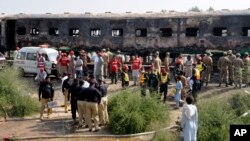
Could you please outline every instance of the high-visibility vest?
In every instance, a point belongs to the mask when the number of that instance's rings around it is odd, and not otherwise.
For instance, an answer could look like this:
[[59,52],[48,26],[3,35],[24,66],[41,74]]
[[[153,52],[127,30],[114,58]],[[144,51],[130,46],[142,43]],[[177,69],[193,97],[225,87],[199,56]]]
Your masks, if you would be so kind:
[[127,73],[124,73],[124,81],[127,81],[125,82],[129,81],[129,77]]
[[200,80],[201,79],[200,75],[200,71],[196,68],[195,70],[195,74],[196,80]]
[[203,64],[201,63],[202,64],[197,64],[196,67],[200,72],[203,71]]
[[164,77],[161,73],[161,77],[160,75],[161,78],[161,82],[163,83],[166,83],[168,79],[168,74],[167,72],[165,76]]
[[145,79],[145,74],[141,74],[140,79],[140,84],[144,84],[146,77]]

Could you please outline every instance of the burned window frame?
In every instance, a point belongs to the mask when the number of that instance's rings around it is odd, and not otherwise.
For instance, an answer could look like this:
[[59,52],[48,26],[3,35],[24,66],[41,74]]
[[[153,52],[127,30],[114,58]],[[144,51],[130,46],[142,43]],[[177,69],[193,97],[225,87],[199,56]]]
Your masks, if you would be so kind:
[[27,31],[25,26],[19,26],[21,27],[17,27],[16,33],[18,34],[16,35],[26,35],[26,33]]
[[[123,29],[121,28],[113,28],[111,31],[111,36],[115,38],[119,37],[123,37]],[[118,32],[118,31],[120,32],[116,35],[114,35],[115,30],[116,31]]]
[[199,28],[197,27],[187,27],[185,31],[185,36],[188,37],[198,37],[199,35]]
[[250,37],[250,26],[246,27],[242,27],[242,28],[241,32],[242,30],[242,36],[246,37]]
[[172,37],[173,33],[173,32],[172,28],[161,28],[159,29],[160,33],[160,36],[163,37]]
[[[99,37],[102,35],[101,30],[100,28],[91,28],[90,31],[90,37],[96,37],[94,38]],[[99,33],[97,34],[95,34],[95,32]],[[97,31],[98,31],[99,32],[97,32]]]
[[[212,33],[213,31],[213,36],[220,37],[227,37],[228,35],[228,28],[226,27],[214,27]],[[226,35],[223,35],[223,30],[226,30]],[[218,31],[220,30],[220,32],[217,32]],[[225,34],[225,33],[224,32],[224,34]],[[215,31],[216,31],[216,32],[215,32]]]
[[[135,36],[138,37],[147,37],[147,28],[139,28],[135,29]],[[137,32],[140,31],[140,34]]]
[[32,27],[30,30],[30,35],[39,35],[40,31],[39,33],[39,28],[35,27]]
[[48,31],[50,36],[59,36],[59,32],[60,34],[59,29],[60,28],[51,27],[50,26],[48,30],[50,31]]
[[[79,37],[80,36],[80,29],[79,28],[69,28],[69,36],[71,36],[71,37]],[[78,32],[77,31],[78,31]],[[76,32],[77,32],[77,33]]]

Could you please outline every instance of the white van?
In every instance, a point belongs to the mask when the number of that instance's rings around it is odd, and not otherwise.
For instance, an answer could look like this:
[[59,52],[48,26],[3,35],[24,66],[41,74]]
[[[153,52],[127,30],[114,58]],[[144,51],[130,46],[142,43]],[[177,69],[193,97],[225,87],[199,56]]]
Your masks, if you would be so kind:
[[53,75],[57,76],[57,71],[56,69],[57,61],[56,59],[58,55],[58,51],[54,49],[50,48],[31,47],[22,47],[14,58],[14,60],[13,64],[14,68],[20,69],[22,71],[23,75],[28,74],[36,74],[37,72],[37,59],[38,53],[42,54],[44,57],[46,61],[45,62],[45,67],[46,71],[49,75]]

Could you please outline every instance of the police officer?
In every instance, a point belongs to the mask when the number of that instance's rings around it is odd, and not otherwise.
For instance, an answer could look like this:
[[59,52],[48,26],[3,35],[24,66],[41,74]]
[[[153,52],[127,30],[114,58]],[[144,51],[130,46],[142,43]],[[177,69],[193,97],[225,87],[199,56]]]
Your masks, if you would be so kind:
[[234,59],[232,63],[234,67],[234,82],[236,89],[238,84],[239,84],[239,88],[243,87],[242,86],[242,70],[244,65],[243,61],[240,57],[240,55],[238,52],[236,55],[236,59]]
[[86,123],[86,110],[87,100],[86,96],[87,94],[85,90],[87,88],[83,87],[83,86],[85,82],[88,82],[86,81],[81,80],[79,81],[79,85],[76,89],[77,93],[77,104],[79,119],[79,127],[82,127],[83,125],[83,118],[85,121]]
[[76,121],[76,117],[77,105],[77,91],[78,83],[78,79],[74,79],[73,82],[72,86],[71,84],[68,91],[68,92],[71,98],[70,97],[71,101],[69,102],[71,102],[71,106],[72,118],[75,122]]
[[224,80],[226,84],[226,87],[228,87],[228,69],[230,62],[229,58],[228,60],[227,52],[224,52],[222,58],[221,56],[218,62],[218,65],[217,66],[220,71],[220,80],[219,87],[221,87],[221,84]]
[[109,118],[107,108],[107,102],[108,104],[107,97],[107,91],[108,85],[104,83],[102,79],[98,79],[98,85],[97,87],[100,92],[102,97],[101,100],[101,101],[98,108],[100,123],[100,125],[105,125],[109,123]]
[[208,82],[210,82],[211,73],[213,69],[213,60],[211,56],[211,53],[209,52],[207,52],[207,55],[203,57],[203,62],[206,66],[207,68],[203,71],[202,78],[203,82],[206,83],[206,87],[208,84]]
[[70,78],[69,75],[70,77],[69,73],[68,76],[65,72],[63,75],[64,77],[62,79],[62,90],[64,97],[64,101],[65,113],[67,113],[69,109],[69,96],[68,92],[70,85],[70,81],[69,83]]
[[233,85],[234,79],[234,71],[233,60],[237,58],[236,57],[232,52],[232,50],[230,50],[228,51],[228,55],[229,61],[230,61],[228,70],[229,74],[229,85]]
[[[50,81],[50,78],[48,77],[46,77],[45,81],[40,84],[39,91],[39,101],[41,101],[40,117],[40,120],[43,120],[43,113],[45,108],[48,104],[49,101],[53,101],[54,93],[54,89],[53,85]],[[49,107],[47,113],[48,117],[48,119],[50,115],[52,111],[51,112],[51,108],[50,110]]]
[[[87,102],[86,107],[86,119],[89,129],[90,133],[92,131],[99,131],[99,123],[98,108],[98,104],[100,104],[101,100],[101,94],[98,89],[95,88],[96,84],[95,78],[90,81],[90,87],[85,89]],[[92,126],[91,118],[93,118],[94,122],[95,130],[92,130],[93,124]]]

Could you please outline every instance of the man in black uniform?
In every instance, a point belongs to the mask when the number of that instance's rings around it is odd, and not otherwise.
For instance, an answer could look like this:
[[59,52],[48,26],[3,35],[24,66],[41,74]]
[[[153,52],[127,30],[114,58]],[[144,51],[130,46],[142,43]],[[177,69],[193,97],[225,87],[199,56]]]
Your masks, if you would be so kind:
[[71,98],[70,97],[71,101],[71,107],[72,117],[74,121],[76,121],[76,117],[77,105],[77,91],[78,83],[78,79],[74,79],[73,82],[73,84],[69,87],[69,91],[68,91]]
[[84,83],[83,79],[82,81],[81,79],[79,82],[79,85],[76,90],[77,92],[77,105],[78,109],[79,121],[79,127],[82,127],[83,125],[83,118],[86,122],[86,106],[87,102],[85,89],[87,89],[83,87]]
[[[53,101],[54,93],[54,88],[51,82],[50,83],[50,79],[51,78],[47,77],[45,78],[45,82],[44,80],[40,85],[39,90],[39,101],[41,101],[40,119],[43,120],[43,114],[45,107],[49,106],[48,105],[48,102],[51,101]],[[49,119],[50,114],[52,113],[51,108],[50,110],[49,107],[47,113]]]
[[90,132],[94,130],[92,130],[92,125],[91,118],[95,119],[94,120],[94,122],[95,130],[93,131],[99,131],[100,127],[99,129],[99,122],[98,109],[98,105],[101,101],[101,94],[98,89],[95,88],[96,82],[93,78],[90,82],[90,87],[85,89],[87,102],[86,107],[87,116],[86,119],[89,129]]
[[67,113],[69,109],[68,110],[69,106],[69,102],[70,98],[69,100],[69,95],[68,91],[70,86],[70,81],[69,83],[70,77],[70,75],[67,76],[64,72],[64,78],[62,79],[64,79],[62,83],[62,90],[64,97],[64,101],[65,113]]

